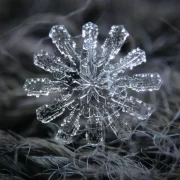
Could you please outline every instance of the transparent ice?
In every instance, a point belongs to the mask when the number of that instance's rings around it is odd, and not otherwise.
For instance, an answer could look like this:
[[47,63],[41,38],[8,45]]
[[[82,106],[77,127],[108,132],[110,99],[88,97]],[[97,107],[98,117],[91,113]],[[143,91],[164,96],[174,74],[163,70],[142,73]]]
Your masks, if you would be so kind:
[[80,119],[82,118],[86,120],[86,138],[89,144],[96,144],[103,141],[103,124],[105,119],[108,121],[109,125],[115,134],[120,138],[121,127],[126,130],[126,123],[119,118],[121,111],[125,112],[142,120],[146,119],[152,114],[152,107],[149,105],[134,97],[127,95],[127,89],[129,88],[135,91],[149,91],[158,90],[162,83],[162,81],[158,73],[151,73],[135,74],[131,77],[123,74],[125,71],[130,70],[134,67],[146,61],[145,52],[138,48],[131,51],[126,56],[115,61],[115,57],[119,52],[128,35],[128,33],[123,26],[112,26],[107,38],[102,46],[98,45],[97,41],[98,35],[98,26],[90,22],[82,26],[83,46],[81,50],[77,50],[75,42],[63,25],[59,25],[53,26],[49,34],[49,36],[60,52],[58,57],[42,50],[34,55],[34,64],[47,71],[53,74],[55,80],[51,80],[47,78],[27,79],[24,85],[24,88],[28,96],[34,96],[47,95],[50,93],[59,93],[60,96],[50,103],[42,106],[37,109],[37,119],[44,123],[48,123],[65,113],[70,115],[64,118],[55,137],[65,143],[72,143],[72,137],[76,135],[80,127]]

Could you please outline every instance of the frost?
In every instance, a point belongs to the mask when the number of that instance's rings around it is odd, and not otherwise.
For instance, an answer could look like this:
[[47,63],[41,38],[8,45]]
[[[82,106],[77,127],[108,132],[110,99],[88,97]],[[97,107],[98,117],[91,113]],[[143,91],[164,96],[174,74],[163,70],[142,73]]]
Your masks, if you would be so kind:
[[114,63],[115,57],[118,53],[127,37],[128,33],[123,26],[112,26],[109,35],[102,46],[98,46],[97,40],[98,36],[98,26],[92,23],[86,23],[82,29],[83,47],[81,51],[77,51],[76,44],[73,40],[68,32],[63,25],[57,25],[52,28],[49,34],[49,36],[58,49],[60,53],[58,57],[42,50],[34,55],[34,64],[47,71],[53,74],[55,81],[53,81],[47,78],[27,79],[25,83],[24,88],[28,96],[34,96],[47,95],[50,93],[59,93],[60,97],[55,99],[53,102],[42,106],[37,109],[37,119],[44,123],[48,123],[67,112],[69,115],[65,117],[63,115],[63,121],[59,128],[56,138],[65,143],[69,143],[72,142],[72,137],[76,135],[80,127],[80,118],[86,118],[86,138],[89,144],[96,144],[103,141],[103,129],[104,119],[106,119],[115,134],[120,137],[119,128],[129,131],[125,121],[119,122],[118,119],[121,111],[128,113],[142,120],[148,118],[152,112],[152,108],[151,106],[132,96],[128,96],[127,89],[129,88],[138,92],[141,91],[149,91],[158,90],[162,83],[160,76],[156,73],[135,74],[131,77],[123,74],[125,71],[143,63],[146,62],[145,52],[138,48],[133,50],[124,57],[115,62]]

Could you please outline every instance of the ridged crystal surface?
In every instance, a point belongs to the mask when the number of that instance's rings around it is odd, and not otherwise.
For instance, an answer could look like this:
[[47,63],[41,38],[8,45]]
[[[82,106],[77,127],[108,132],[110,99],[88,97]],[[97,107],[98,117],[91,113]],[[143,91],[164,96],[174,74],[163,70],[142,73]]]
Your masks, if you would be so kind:
[[105,120],[107,120],[114,133],[120,138],[122,138],[122,131],[129,131],[125,121],[119,118],[121,112],[125,112],[142,120],[148,118],[152,112],[152,107],[144,102],[134,97],[128,95],[128,88],[138,92],[141,91],[149,91],[158,90],[162,83],[162,81],[158,73],[151,73],[135,74],[131,76],[124,75],[125,70],[130,70],[134,67],[141,64],[146,61],[145,52],[138,48],[131,51],[125,56],[117,61],[116,56],[119,52],[128,35],[128,33],[123,26],[112,26],[108,36],[102,46],[99,46],[97,42],[98,34],[98,26],[90,22],[82,26],[83,47],[81,51],[76,51],[76,44],[71,36],[63,25],[57,25],[51,28],[49,35],[53,42],[56,46],[60,53],[58,57],[42,50],[34,55],[34,64],[51,73],[55,80],[51,80],[47,78],[27,79],[24,85],[24,89],[28,96],[34,96],[47,95],[50,93],[59,93],[60,97],[49,103],[42,106],[37,109],[37,119],[44,123],[49,123],[58,117],[62,117],[62,122],[59,127],[56,137],[64,143],[71,143],[74,137],[79,131],[81,118],[86,120],[86,138],[89,144],[94,145],[103,141],[103,125]]

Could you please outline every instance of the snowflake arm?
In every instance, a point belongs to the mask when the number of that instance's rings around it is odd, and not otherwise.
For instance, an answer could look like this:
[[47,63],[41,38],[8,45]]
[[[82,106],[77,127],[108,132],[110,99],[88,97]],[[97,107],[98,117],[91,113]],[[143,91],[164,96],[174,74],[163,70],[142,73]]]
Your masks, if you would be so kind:
[[48,123],[63,114],[66,108],[73,104],[74,101],[73,100],[69,100],[60,98],[56,98],[55,101],[48,104],[46,104],[40,107],[36,110],[37,118],[40,121],[44,123]]
[[82,112],[77,110],[78,109],[74,108],[69,115],[70,116],[65,117],[63,121],[63,123],[61,123],[60,127],[56,136],[56,139],[61,141],[65,143],[71,143],[72,141],[73,135],[74,137],[77,133],[80,127],[79,121],[82,114]]
[[124,26],[120,25],[118,26],[112,26],[110,32],[109,31],[109,36],[105,41],[103,45],[101,46],[102,48],[102,56],[101,54],[102,58],[108,59],[106,63],[115,58],[115,55],[117,55],[126,39],[129,34],[128,33],[125,29]]
[[111,128],[114,133],[118,138],[123,140],[127,139],[131,136],[131,132],[132,130],[130,124],[126,119],[126,117],[114,114],[115,115],[112,115],[108,114],[108,119],[110,128]]
[[157,73],[144,73],[142,74],[134,74],[133,77],[125,76],[120,76],[119,78],[114,80],[116,85],[116,86],[120,87],[124,87],[131,88],[133,90],[138,91],[136,92],[143,91],[147,91],[158,90],[160,87],[162,83],[162,81],[159,74]]
[[141,120],[147,119],[152,113],[153,111],[152,107],[148,104],[145,103],[138,99],[131,96],[129,97],[125,97],[125,96],[122,98],[112,98],[112,101],[117,104],[121,107],[123,112],[126,112],[133,116],[134,116]]
[[[69,67],[64,63],[63,62],[64,59],[61,57],[62,58],[49,54],[49,53],[42,50],[40,52],[35,54],[34,57],[34,64],[39,67],[51,73],[56,72],[63,72],[63,73],[67,72],[71,72],[76,71],[73,67]],[[66,60],[67,62],[67,59]]]
[[111,71],[113,76],[117,76],[119,73],[123,73],[128,69],[132,70],[133,68],[134,67],[143,63],[144,62],[146,62],[146,59],[145,52],[139,48],[138,48],[136,49],[135,49],[128,53],[125,57],[122,58],[121,57],[119,62],[113,65],[112,64]]
[[24,89],[28,96],[34,96],[39,97],[41,95],[48,95],[50,93],[60,92],[66,90],[68,87],[65,83],[57,81],[51,81],[50,79],[46,78],[36,78],[32,79],[27,79],[24,85]]
[[87,130],[86,134],[86,138],[88,142],[88,144],[95,145],[103,141],[103,133],[102,135],[103,131],[102,120],[101,121],[100,117],[96,117],[94,116],[90,118],[89,118],[86,124],[86,128]]
[[52,41],[56,46],[60,52],[60,53],[64,55],[71,61],[73,65],[77,65],[78,61],[79,63],[79,58],[75,50],[76,44],[72,39],[70,35],[63,25],[55,25],[57,26],[53,26],[49,34],[49,36],[52,40]]
[[100,113],[98,108],[93,106],[90,106],[88,109],[87,113],[86,111],[87,117],[86,115],[87,119],[86,128],[87,129],[86,134],[86,139],[88,142],[88,144],[95,145],[103,141],[103,127],[102,116],[98,113]]
[[[82,57],[81,64],[84,68],[87,74],[90,74],[88,75],[92,76],[96,75],[96,67],[94,66],[94,62],[95,64],[97,60],[96,53],[97,42],[98,30],[98,26],[94,24],[89,22],[90,23],[85,24],[82,29],[82,36],[84,40],[83,47],[84,53],[86,54],[84,60]],[[81,68],[81,72],[82,71],[82,67]]]
[[159,90],[160,87],[162,83],[162,81],[159,74],[157,73],[145,73],[141,74],[134,74],[132,78],[131,79],[131,83],[130,83],[128,88],[132,88],[134,90],[139,92],[140,91],[148,91]]

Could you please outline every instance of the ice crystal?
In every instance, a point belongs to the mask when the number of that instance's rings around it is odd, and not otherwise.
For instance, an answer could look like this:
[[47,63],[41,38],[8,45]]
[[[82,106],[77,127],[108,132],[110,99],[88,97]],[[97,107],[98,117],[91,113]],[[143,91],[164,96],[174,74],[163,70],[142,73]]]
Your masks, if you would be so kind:
[[[53,81],[47,78],[27,79],[25,83],[24,88],[28,96],[34,96],[47,95],[50,93],[58,93],[61,95],[50,103],[42,106],[37,109],[37,119],[44,123],[48,123],[60,116],[63,115],[63,121],[60,126],[56,137],[65,143],[69,143],[72,142],[72,137],[76,135],[80,127],[80,118],[86,118],[86,138],[89,144],[96,144],[103,141],[103,122],[106,118],[111,128],[118,137],[121,128],[124,128],[125,124],[119,122],[120,111],[126,112],[142,120],[148,118],[152,112],[152,107],[149,105],[134,97],[127,95],[127,89],[129,88],[138,92],[141,91],[149,91],[158,90],[162,83],[160,76],[156,73],[135,74],[131,77],[123,74],[127,70],[132,70],[132,68],[146,61],[145,52],[138,48],[133,50],[124,57],[115,62],[115,57],[119,52],[128,35],[128,33],[123,26],[112,26],[108,36],[103,45],[101,46],[97,45],[98,31],[98,26],[89,22],[83,26],[82,30],[83,46],[81,50],[77,50],[75,42],[63,25],[59,25],[53,26],[49,34],[49,36],[59,51],[60,56],[56,56],[42,50],[34,55],[34,64],[47,71],[53,74],[55,81]],[[64,114],[68,113],[69,115],[64,118]]]

